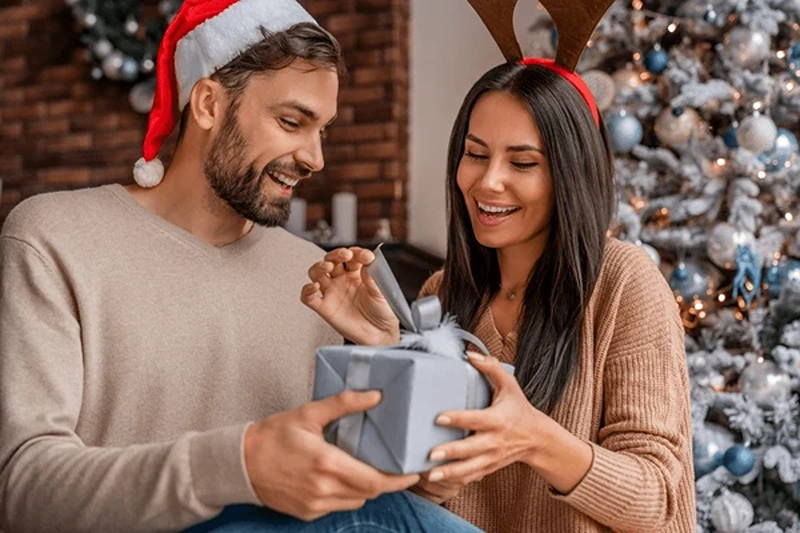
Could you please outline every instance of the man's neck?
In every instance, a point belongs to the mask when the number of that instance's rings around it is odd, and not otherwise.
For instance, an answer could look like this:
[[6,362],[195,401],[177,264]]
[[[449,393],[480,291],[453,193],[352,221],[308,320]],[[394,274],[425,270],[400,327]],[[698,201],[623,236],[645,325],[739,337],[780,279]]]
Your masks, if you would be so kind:
[[217,247],[221,247],[236,241],[245,235],[252,229],[253,223],[243,218],[236,213],[223,201],[219,199],[211,188],[203,172],[202,162],[197,158],[185,153],[179,146],[166,172],[162,183],[152,189],[144,189],[132,184],[126,187],[131,196],[144,207],[168,222]]

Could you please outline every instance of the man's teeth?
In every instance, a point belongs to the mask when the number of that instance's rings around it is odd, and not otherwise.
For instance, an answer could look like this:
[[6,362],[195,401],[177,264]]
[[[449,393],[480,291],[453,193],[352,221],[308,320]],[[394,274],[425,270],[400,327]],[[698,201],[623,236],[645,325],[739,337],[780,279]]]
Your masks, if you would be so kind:
[[509,213],[518,209],[518,207],[507,207],[491,206],[484,204],[480,202],[477,202],[480,209],[489,213],[493,213],[502,214]]
[[269,173],[272,177],[281,183],[289,187],[295,187],[299,183],[299,179],[292,179],[282,174],[278,173]]

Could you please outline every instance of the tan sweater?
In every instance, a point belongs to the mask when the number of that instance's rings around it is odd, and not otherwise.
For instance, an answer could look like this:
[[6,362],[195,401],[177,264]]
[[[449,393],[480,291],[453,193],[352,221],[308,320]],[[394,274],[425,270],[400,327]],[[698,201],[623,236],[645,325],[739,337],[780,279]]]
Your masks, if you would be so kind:
[[256,228],[237,242],[218,249],[151,214],[134,201],[120,185],[80,191],[42,195],[21,203],[8,218],[0,238],[0,527],[9,533],[87,531],[97,532],[178,530],[216,515],[225,504],[257,502],[243,466],[242,437],[247,422],[300,405],[310,400],[315,347],[342,341],[337,334],[298,300],[308,266],[322,257],[320,249],[279,229]]
[[[689,387],[684,348],[684,333],[673,295],[652,260],[640,248],[611,239],[606,249],[605,263],[588,309],[582,331],[580,368],[552,416],[565,428],[594,446],[593,466],[578,486],[567,496],[556,495],[530,467],[516,463],[464,488],[446,507],[488,532],[582,533],[608,531],[675,532],[695,532],[695,499],[691,445]],[[502,338],[495,327],[491,312],[486,308],[473,331],[502,362],[515,363],[517,332]],[[439,272],[427,282],[421,295],[437,293],[442,277]]]

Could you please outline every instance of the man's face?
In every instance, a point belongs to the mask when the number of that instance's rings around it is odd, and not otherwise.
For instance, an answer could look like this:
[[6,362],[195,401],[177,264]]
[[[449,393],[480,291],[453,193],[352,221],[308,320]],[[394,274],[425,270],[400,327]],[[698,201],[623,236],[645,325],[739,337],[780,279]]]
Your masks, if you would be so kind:
[[325,129],[336,117],[339,82],[336,71],[316,68],[309,62],[298,60],[286,68],[252,77],[240,96],[236,110],[228,109],[213,139],[204,164],[204,172],[213,190],[241,216],[263,226],[279,226],[286,223],[293,190],[300,180],[308,178],[325,166],[320,143]]

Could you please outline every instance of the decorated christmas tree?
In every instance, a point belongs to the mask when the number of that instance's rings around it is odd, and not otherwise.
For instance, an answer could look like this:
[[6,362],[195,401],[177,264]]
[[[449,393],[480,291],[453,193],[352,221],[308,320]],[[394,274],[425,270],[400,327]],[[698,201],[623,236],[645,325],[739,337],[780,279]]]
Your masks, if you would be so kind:
[[[692,390],[693,438],[698,511],[698,531],[741,532],[800,531],[800,413],[797,396],[800,379],[800,240],[798,236],[800,165],[797,161],[800,108],[800,3],[795,0],[703,0],[673,1],[621,0],[615,4],[597,29],[578,66],[603,111],[615,149],[619,202],[617,221],[610,233],[644,247],[659,265],[673,289],[683,317]],[[547,54],[558,39],[544,21],[531,27],[533,53]]]

